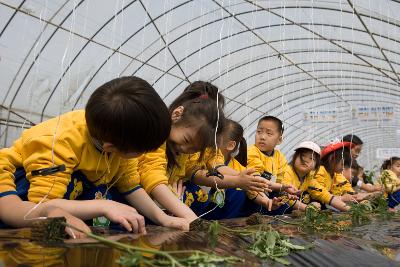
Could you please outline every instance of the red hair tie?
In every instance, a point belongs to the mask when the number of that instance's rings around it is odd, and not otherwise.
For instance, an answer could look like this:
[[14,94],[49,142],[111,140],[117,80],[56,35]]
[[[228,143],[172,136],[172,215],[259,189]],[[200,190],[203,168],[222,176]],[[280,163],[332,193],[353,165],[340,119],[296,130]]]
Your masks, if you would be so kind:
[[203,94],[198,97],[201,99],[208,99],[208,94]]

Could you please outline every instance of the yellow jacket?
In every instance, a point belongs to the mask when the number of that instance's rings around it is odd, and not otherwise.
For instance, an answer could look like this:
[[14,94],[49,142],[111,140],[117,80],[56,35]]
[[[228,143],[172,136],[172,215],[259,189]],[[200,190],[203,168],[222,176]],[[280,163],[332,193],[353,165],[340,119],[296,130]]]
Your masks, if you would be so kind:
[[211,149],[206,149],[202,159],[199,159],[201,153],[189,154],[180,154],[176,159],[178,165],[172,168],[167,170],[167,165],[168,161],[166,153],[166,144],[164,143],[161,147],[154,151],[146,153],[139,157],[138,162],[138,166],[140,177],[140,182],[143,188],[149,193],[158,185],[163,184],[171,184],[179,180],[187,181],[191,178],[194,171],[201,168],[212,169],[214,165],[224,164],[223,156],[219,149],[217,154]]
[[354,194],[355,192],[350,183],[341,173],[335,173],[334,177],[334,181],[330,192],[334,195],[341,196],[347,194]]
[[335,173],[333,179],[323,166],[321,166],[318,173],[315,176],[318,182],[319,183],[324,186],[327,190],[334,195],[340,196],[349,193],[351,194],[355,192],[351,185],[343,175],[339,173]]
[[394,192],[396,188],[400,186],[400,180],[393,171],[389,170],[384,170],[378,180],[378,183],[382,185],[384,185],[385,191],[390,194]]
[[315,178],[319,184],[320,184],[323,186],[330,192],[332,188],[333,183],[333,179],[332,178],[325,168],[324,166],[320,166],[319,171],[316,173]]
[[[333,196],[325,187],[318,183],[316,179],[313,171],[306,175],[303,181],[301,181],[291,165],[288,165],[285,172],[284,177],[282,181],[283,184],[289,184],[294,186],[302,191],[302,197],[301,201],[306,204],[309,204],[313,200],[319,201],[324,204],[329,204]],[[290,205],[295,204],[291,200]]]
[[263,153],[256,145],[253,145],[248,148],[248,160],[247,168],[254,168],[258,174],[262,175],[265,171],[273,174],[277,178],[276,182],[279,183],[283,178],[287,165],[287,161],[285,157],[279,150],[274,150],[273,156],[268,156]]
[[242,165],[234,158],[230,160],[227,166],[234,170],[237,170],[235,171],[240,172],[246,170],[247,168]]
[[140,183],[142,187],[146,190],[146,192],[150,194],[153,189],[158,185],[163,184],[168,184],[167,169],[167,164],[166,145],[165,143],[156,150],[146,153],[142,155],[138,158],[138,169],[140,177]]
[[[279,150],[274,150],[273,156],[268,156],[263,153],[256,145],[253,145],[248,148],[247,168],[254,168],[256,172],[255,174],[260,174],[261,176],[264,172],[268,172],[276,176],[276,182],[279,183],[281,182],[284,176],[287,165],[287,161],[285,157]],[[252,199],[256,197],[257,193],[252,191],[248,191],[248,196]]]
[[[21,136],[12,147],[0,150],[0,196],[15,192],[14,173],[17,167],[24,167],[30,186],[28,194],[28,199],[33,202],[39,202],[50,190],[54,182],[53,187],[47,199],[63,198],[71,179],[71,174],[78,170],[82,172],[90,182],[97,186],[104,184],[116,186],[121,193],[130,193],[139,187],[139,178],[137,170],[137,159],[123,159],[113,154],[105,154],[96,149],[87,129],[84,110],[67,112],[58,118],[51,119],[24,131]],[[65,171],[46,176],[31,176],[32,171],[53,166],[52,161],[54,155],[54,165],[63,164],[67,167]],[[80,193],[70,196],[75,199]],[[52,152],[54,140],[54,154]],[[53,139],[56,128],[56,137]]]
[[213,149],[207,148],[204,154],[202,159],[200,159],[200,153],[190,154],[187,158],[185,162],[185,174],[189,180],[197,169],[204,169],[211,170],[216,166],[221,165],[225,165],[224,158],[224,157],[220,150],[215,151],[215,149]]

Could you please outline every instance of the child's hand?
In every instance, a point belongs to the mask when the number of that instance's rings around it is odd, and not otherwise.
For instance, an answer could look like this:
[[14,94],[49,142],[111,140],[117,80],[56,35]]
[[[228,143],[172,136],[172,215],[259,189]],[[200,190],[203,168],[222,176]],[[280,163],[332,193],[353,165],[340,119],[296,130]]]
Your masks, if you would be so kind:
[[382,191],[383,190],[383,186],[379,184],[374,184],[376,185],[371,185],[373,186],[373,190],[376,191]]
[[354,194],[354,198],[357,199],[355,200],[359,202],[365,199],[368,199],[371,194],[369,193],[360,193],[362,192],[359,193],[355,195]]
[[108,218],[111,222],[117,223],[123,226],[126,230],[130,232],[137,233],[146,234],[145,223],[144,217],[141,215],[132,207],[124,204],[109,200],[107,200],[103,206],[104,213],[103,211],[104,216]]
[[298,200],[299,199],[297,195],[287,194],[287,198],[290,200]]
[[285,203],[282,198],[278,197],[277,199],[275,196],[272,200],[272,210],[274,210],[285,204]]
[[302,191],[296,188],[296,187],[292,185],[288,185],[282,184],[282,189],[286,192],[292,195],[299,195],[301,192]]
[[[51,208],[47,213],[47,217],[65,217],[66,219],[66,223],[71,225],[83,231],[83,232],[90,233],[91,231],[90,229],[82,220],[59,208]],[[69,227],[66,227],[65,230],[66,232],[71,238],[78,239],[86,237],[87,236],[83,233]]]
[[162,226],[187,231],[189,230],[189,224],[188,220],[184,219],[185,218],[174,217],[166,215],[165,216],[161,221],[162,222]]
[[256,203],[263,206],[264,207],[269,211],[271,211],[273,207],[273,206],[275,202],[275,207],[279,201],[280,202],[281,201],[276,198],[272,199],[270,199],[265,193],[261,192],[261,194],[260,192],[255,200]]
[[179,181],[175,182],[173,182],[172,186],[172,190],[178,198],[178,199],[182,201],[184,192],[185,192],[186,187],[184,185],[183,187],[183,182],[181,178]]
[[353,198],[353,196],[349,194],[345,194],[345,195],[340,196],[341,201],[346,202],[357,202],[355,198],[354,196]]
[[319,210],[321,210],[321,204],[318,202],[312,202],[308,205],[313,205],[315,207]]
[[260,176],[253,176],[252,173],[254,173],[254,169],[248,169],[239,173],[238,178],[238,187],[246,191],[253,191],[260,192],[271,191],[269,188],[268,180],[263,178]]

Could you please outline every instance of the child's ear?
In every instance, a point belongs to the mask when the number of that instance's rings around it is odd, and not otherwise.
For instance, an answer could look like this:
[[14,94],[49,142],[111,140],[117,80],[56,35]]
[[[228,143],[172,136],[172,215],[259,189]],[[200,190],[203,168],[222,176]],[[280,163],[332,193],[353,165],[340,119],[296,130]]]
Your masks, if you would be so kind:
[[172,113],[171,117],[172,123],[176,123],[181,117],[183,113],[184,109],[184,107],[182,106],[178,106],[180,107],[175,108]]
[[228,151],[233,151],[235,149],[236,145],[236,141],[229,141],[226,148]]
[[109,153],[116,152],[117,149],[116,148],[112,143],[106,142],[102,145],[104,151],[107,152],[111,152]]
[[278,143],[279,146],[283,141],[283,137],[282,134],[279,138]]

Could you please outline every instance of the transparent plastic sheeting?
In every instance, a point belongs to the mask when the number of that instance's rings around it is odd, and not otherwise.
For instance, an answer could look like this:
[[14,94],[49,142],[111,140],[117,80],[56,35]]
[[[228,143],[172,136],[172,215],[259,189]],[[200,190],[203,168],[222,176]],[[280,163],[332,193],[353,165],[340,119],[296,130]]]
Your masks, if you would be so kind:
[[399,89],[400,57],[400,2],[387,0],[263,1],[238,0],[224,1],[211,0],[181,1],[122,0],[118,1],[0,0],[0,7],[0,145],[9,146],[20,134],[21,130],[48,118],[70,110],[83,108],[92,91],[106,81],[119,76],[136,75],[149,81],[168,104],[193,80],[207,80],[218,86],[227,99],[226,114],[244,126],[249,144],[253,143],[258,119],[267,114],[277,116],[283,120],[286,128],[280,149],[290,158],[294,145],[303,140],[313,140],[322,145],[341,138],[345,134],[354,133],[361,137],[365,144],[360,160],[362,165],[369,167],[380,163],[376,156],[376,148],[399,148],[399,117],[400,95]]

